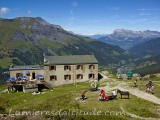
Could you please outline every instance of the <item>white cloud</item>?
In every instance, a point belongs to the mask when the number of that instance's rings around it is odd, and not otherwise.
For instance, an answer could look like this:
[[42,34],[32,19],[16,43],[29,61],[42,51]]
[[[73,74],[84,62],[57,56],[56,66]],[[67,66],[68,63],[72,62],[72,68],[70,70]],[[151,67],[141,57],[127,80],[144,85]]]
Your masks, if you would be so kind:
[[8,13],[9,11],[10,13],[10,9],[6,7],[1,7],[0,10],[0,15],[4,15]]
[[138,15],[143,16],[148,16],[152,14],[148,13],[141,13]]
[[108,7],[109,10],[114,10],[115,11],[121,9],[118,7]]
[[105,18],[92,19],[92,22],[100,22],[113,21],[121,18],[122,17],[118,15],[115,15]]
[[96,19],[92,19],[92,22],[103,22],[109,20],[108,18],[100,18]]
[[75,17],[71,17],[67,20],[71,21],[75,20]]
[[146,8],[137,9],[140,11],[150,11],[154,9]]
[[121,17],[118,15],[113,15],[113,16],[109,18],[113,19],[117,19]]
[[74,15],[74,12],[71,8],[70,13],[72,15]]
[[78,2],[76,1],[74,1],[71,3],[72,7],[77,7],[78,6]]
[[33,12],[30,10],[28,10],[27,13],[30,14]]

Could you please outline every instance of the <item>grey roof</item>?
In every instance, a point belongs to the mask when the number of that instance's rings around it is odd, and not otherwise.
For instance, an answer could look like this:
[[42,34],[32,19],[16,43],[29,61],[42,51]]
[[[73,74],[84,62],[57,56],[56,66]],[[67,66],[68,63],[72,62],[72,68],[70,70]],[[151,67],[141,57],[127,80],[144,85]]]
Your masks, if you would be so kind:
[[98,64],[98,62],[94,55],[70,55],[66,56],[45,56],[46,62],[44,62],[44,65],[60,65],[71,64],[69,65],[76,64]]
[[14,65],[10,67],[9,70],[32,70],[43,69],[45,67],[38,65],[15,65],[14,67]]

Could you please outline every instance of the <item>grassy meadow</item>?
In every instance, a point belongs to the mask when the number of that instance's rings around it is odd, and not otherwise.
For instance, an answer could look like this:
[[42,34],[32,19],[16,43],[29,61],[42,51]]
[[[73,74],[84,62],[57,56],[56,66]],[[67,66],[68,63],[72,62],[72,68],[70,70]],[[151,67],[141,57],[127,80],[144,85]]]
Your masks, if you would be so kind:
[[[120,95],[118,93],[118,99],[114,100],[106,101],[99,101],[97,100],[99,96],[99,91],[95,92],[91,92],[89,91],[85,94],[88,99],[84,101],[79,101],[80,96],[82,91],[90,89],[90,82],[84,83],[79,83],[75,85],[68,85],[59,87],[52,89],[44,89],[42,94],[32,95],[32,93],[15,92],[9,93],[0,93],[0,113],[2,118],[17,120],[26,120],[33,119],[37,120],[37,119],[41,120],[45,119],[62,120],[60,119],[69,120],[91,120],[89,119],[96,120],[103,120],[107,119],[112,120],[138,120],[142,118],[138,118],[140,117],[144,118],[160,118],[160,106],[148,101],[138,98],[134,95],[130,95],[130,99],[120,99]],[[144,84],[148,80],[142,80],[137,82],[140,90],[145,90]],[[155,96],[160,97],[158,91],[160,86],[156,85],[155,88]],[[132,82],[135,80],[127,80],[128,85],[132,86]],[[0,87],[0,91],[7,89],[6,85]],[[25,112],[32,112],[33,114],[26,115]],[[133,114],[139,117],[135,117],[129,115],[128,113]],[[153,81],[153,83],[160,83],[158,80]],[[104,86],[104,82],[101,83],[103,87]],[[111,95],[111,93],[107,93],[107,95]]]

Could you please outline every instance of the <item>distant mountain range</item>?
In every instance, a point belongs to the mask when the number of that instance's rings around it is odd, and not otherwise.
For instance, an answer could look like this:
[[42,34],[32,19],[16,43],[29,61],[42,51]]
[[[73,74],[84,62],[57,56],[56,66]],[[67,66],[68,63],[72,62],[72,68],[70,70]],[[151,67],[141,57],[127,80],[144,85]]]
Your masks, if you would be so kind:
[[106,34],[96,34],[94,35],[85,35],[87,36],[94,39],[98,39],[106,36]]
[[57,25],[50,24],[41,18],[39,17],[34,18],[26,17],[18,17],[20,18],[10,19],[0,19],[0,66],[1,68],[5,68],[10,65],[13,64],[42,64],[43,62],[43,53],[46,53],[48,55],[67,55],[90,54],[95,55],[98,60],[100,65],[106,65],[115,63],[117,64],[123,61],[123,63],[129,61],[130,55],[124,50],[117,46],[110,45],[90,38],[89,37],[85,37],[73,34],[73,33],[65,31],[61,26]]
[[[113,32],[113,33],[109,35],[105,35],[102,37],[98,38],[99,34],[96,39],[103,42],[114,45],[118,45],[124,49],[128,49],[129,53],[135,56],[132,58],[136,61],[134,61],[133,71],[142,75],[149,74],[157,73],[160,72],[160,32],[154,31],[148,31],[150,30],[144,31],[135,31],[120,29],[118,29]],[[93,38],[95,37],[93,36],[92,36]]]
[[[128,49],[136,45],[155,38],[160,37],[160,32],[156,31],[152,31],[148,30],[144,31],[136,31],[121,29],[117,29],[111,34],[105,35],[101,37],[94,37],[98,40],[112,45],[117,45],[124,49]],[[95,38],[93,37],[97,35],[95,35],[93,36],[89,36],[93,38]]]

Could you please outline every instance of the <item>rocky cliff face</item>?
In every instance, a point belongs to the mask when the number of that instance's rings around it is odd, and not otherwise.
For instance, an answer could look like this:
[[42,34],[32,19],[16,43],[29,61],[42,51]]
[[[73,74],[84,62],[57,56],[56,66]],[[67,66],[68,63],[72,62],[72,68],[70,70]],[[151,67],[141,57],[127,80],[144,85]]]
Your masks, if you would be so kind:
[[16,18],[15,21],[19,21],[20,24],[18,28],[15,32],[11,37],[10,39],[13,40],[17,40],[24,39],[35,43],[36,45],[37,41],[37,40],[44,39],[46,40],[47,39],[58,42],[63,43],[65,39],[65,38],[70,37],[71,37],[71,34],[70,34],[64,30],[64,29],[57,25],[50,24],[45,21],[41,18],[37,17],[39,18],[26,18],[22,17],[24,18]]

